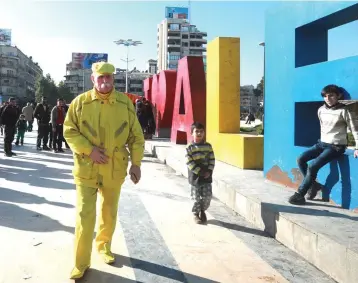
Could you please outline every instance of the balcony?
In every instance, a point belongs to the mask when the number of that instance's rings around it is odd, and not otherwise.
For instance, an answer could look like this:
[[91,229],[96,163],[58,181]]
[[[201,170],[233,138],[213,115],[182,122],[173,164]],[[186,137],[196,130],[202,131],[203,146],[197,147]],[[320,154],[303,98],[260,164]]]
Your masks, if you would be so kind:
[[189,47],[191,50],[206,51],[206,47],[200,46],[189,46]]
[[19,76],[16,74],[2,73],[0,73],[0,78],[16,78]]
[[181,40],[181,39],[180,35],[170,35],[169,37],[168,35],[168,40]]
[[207,39],[199,38],[190,38],[190,42],[198,42],[203,44],[207,44]]

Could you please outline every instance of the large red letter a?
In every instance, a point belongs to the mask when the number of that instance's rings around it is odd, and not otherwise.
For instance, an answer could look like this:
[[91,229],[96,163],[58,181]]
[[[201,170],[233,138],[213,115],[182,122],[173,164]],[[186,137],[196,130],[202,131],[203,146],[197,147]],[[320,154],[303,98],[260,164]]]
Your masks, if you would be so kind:
[[190,139],[191,132],[190,127],[194,121],[202,123],[206,127],[206,85],[203,61],[202,57],[187,56],[179,60],[178,65],[178,69],[176,85],[174,108],[171,135],[171,142],[178,144],[186,144]]

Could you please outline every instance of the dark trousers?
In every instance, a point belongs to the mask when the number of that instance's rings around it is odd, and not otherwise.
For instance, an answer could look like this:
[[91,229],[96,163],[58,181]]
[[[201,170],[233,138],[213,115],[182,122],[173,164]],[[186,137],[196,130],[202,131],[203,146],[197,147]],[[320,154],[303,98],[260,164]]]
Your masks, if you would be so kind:
[[41,139],[43,143],[44,148],[46,146],[47,146],[50,130],[50,125],[48,124],[40,124],[39,122],[38,128],[37,145],[37,147],[41,147]]
[[11,153],[12,151],[12,143],[14,139],[16,128],[15,126],[5,126],[4,144],[4,152],[7,153]]
[[63,125],[56,125],[56,130],[57,131],[53,132],[53,149],[58,149],[58,150],[62,149],[63,135]]
[[[297,160],[298,165],[300,170],[304,177],[303,181],[298,190],[303,197],[308,191],[316,179],[318,171],[325,165],[342,155],[346,151],[346,146],[340,145],[335,145],[319,142],[318,143],[301,154]],[[314,160],[309,164],[306,163],[311,160]]]
[[14,144],[18,145],[19,143],[20,141],[22,146],[24,142],[24,138],[25,132],[27,130],[18,130],[17,133],[16,143]]
[[27,129],[30,133],[32,131],[33,125],[33,121],[27,121],[28,125]]

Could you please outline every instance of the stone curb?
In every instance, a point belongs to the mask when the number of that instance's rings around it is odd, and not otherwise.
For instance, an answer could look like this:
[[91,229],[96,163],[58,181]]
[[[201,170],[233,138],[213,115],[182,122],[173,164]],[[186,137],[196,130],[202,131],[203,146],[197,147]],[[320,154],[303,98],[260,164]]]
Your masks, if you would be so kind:
[[[326,235],[318,232],[298,221],[292,214],[279,211],[275,205],[268,202],[263,201],[260,194],[256,195],[249,194],[251,182],[248,186],[243,183],[234,185],[213,176],[213,194],[216,198],[257,227],[265,231],[270,235],[289,248],[300,255],[309,262],[340,283],[353,283],[358,282],[358,252],[339,242]],[[168,166],[187,178],[187,168],[184,159],[185,149],[177,151],[172,149],[168,146],[159,145],[154,141],[146,141],[145,150]],[[260,181],[260,187],[271,186],[266,181]],[[282,189],[282,187],[277,186],[277,189]]]

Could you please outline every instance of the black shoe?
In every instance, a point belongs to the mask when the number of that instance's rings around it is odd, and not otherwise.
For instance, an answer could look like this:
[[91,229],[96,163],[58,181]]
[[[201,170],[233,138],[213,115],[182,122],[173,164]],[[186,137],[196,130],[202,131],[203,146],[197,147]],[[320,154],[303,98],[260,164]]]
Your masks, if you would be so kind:
[[17,142],[14,144],[17,146],[20,144]]
[[47,146],[43,146],[43,150],[48,150],[46,151],[52,150]]
[[58,152],[62,153],[66,152],[62,149],[58,149]]
[[11,152],[9,153],[13,156],[17,156],[17,154],[13,152]]
[[12,154],[10,153],[4,153],[4,156],[8,157],[12,157]]
[[39,151],[41,151],[43,149],[40,147],[38,145],[36,149]]
[[312,185],[308,192],[308,194],[307,199],[309,200],[313,200],[317,195],[318,191],[320,191],[322,187],[323,186],[315,181]]
[[304,197],[305,196],[303,196],[297,192],[292,196],[288,199],[289,203],[297,205],[303,205],[307,202],[306,201]]
[[200,218],[203,223],[207,222],[207,217],[205,211],[202,210],[200,214]]
[[200,219],[199,214],[194,214],[193,219],[194,217],[194,222],[197,224],[202,224],[202,220]]
[[55,149],[53,149],[54,154],[55,153],[59,153],[59,150]]

